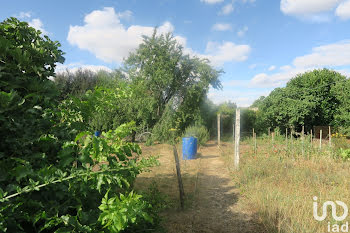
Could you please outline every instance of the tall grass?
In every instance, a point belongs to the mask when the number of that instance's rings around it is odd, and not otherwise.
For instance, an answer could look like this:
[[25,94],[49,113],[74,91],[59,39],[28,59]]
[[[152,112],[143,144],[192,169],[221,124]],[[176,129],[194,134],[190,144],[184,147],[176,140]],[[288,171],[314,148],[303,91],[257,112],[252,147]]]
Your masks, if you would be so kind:
[[[257,213],[262,223],[265,225],[269,232],[308,232],[312,233],[323,232],[328,232],[328,222],[334,223],[329,210],[327,219],[321,222],[316,221],[313,216],[313,197],[317,195],[319,203],[319,216],[321,213],[321,207],[324,202],[330,200],[330,201],[341,200],[350,206],[350,164],[336,157],[336,152],[333,147],[328,147],[327,142],[322,145],[324,149],[319,150],[319,145],[317,141],[311,144],[311,139],[306,137],[303,142],[301,139],[289,139],[287,140],[283,137],[278,137],[272,142],[270,138],[266,137],[257,140],[258,149],[256,154],[253,153],[253,141],[250,139],[242,143],[241,150],[241,160],[240,169],[234,176],[240,188],[242,195]],[[224,153],[232,155],[233,151],[225,151]],[[340,207],[336,215],[342,215]],[[344,222],[350,220],[347,217]]]

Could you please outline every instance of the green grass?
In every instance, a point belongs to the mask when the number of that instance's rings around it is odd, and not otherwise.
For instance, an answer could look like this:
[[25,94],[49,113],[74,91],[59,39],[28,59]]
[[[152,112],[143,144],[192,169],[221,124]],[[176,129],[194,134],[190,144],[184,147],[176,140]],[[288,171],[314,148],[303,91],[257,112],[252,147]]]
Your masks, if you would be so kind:
[[[265,225],[269,232],[328,232],[327,227],[328,221],[334,222],[329,211],[329,217],[322,222],[316,221],[313,217],[313,196],[317,196],[319,200],[319,207],[326,201],[332,201],[339,200],[344,202],[350,206],[350,163],[342,160],[336,157],[336,144],[330,149],[327,143],[323,144],[323,149],[319,151],[318,142],[314,142],[312,146],[308,137],[304,141],[295,139],[286,141],[284,137],[277,137],[273,142],[268,138],[257,140],[258,149],[256,154],[253,153],[253,140],[249,139],[243,142],[241,148],[240,170],[234,174],[235,179],[239,186],[243,197],[253,209],[257,212],[261,222]],[[233,154],[231,145],[228,150],[222,152],[225,154]],[[343,213],[338,209],[338,217]],[[321,208],[319,208],[319,214],[321,214]],[[304,153],[301,152],[304,146]]]

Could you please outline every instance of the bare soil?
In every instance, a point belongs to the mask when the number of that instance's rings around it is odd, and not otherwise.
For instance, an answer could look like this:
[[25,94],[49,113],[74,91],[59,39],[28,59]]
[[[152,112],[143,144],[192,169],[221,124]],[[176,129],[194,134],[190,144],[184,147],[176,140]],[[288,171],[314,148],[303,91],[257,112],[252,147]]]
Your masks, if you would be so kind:
[[[147,147],[141,144],[144,156],[153,155],[159,155],[160,166],[153,168],[151,172],[141,174],[137,179],[134,188],[143,190],[147,189],[151,182],[155,181],[158,185],[160,191],[168,195],[173,202],[173,207],[161,213],[165,219],[164,226],[169,233],[188,233],[192,232],[205,233],[209,232],[222,233],[244,233],[253,232],[255,233],[266,232],[263,227],[259,222],[254,210],[247,206],[240,196],[239,191],[233,180],[233,173],[228,169],[228,165],[220,152],[221,149],[214,142],[210,142],[205,146],[200,148],[196,160],[182,160],[181,147],[178,148],[181,164],[181,170],[186,198],[185,206],[185,210],[179,210],[179,194],[174,159],[171,146],[162,144]],[[228,144],[222,143],[221,147],[228,147]]]

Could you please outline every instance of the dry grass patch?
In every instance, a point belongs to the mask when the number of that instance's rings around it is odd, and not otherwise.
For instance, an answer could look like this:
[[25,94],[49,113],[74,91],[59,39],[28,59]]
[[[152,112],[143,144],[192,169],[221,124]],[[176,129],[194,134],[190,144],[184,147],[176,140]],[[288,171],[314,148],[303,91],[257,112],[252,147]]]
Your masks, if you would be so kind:
[[[250,205],[256,210],[261,221],[270,232],[328,232],[328,221],[332,224],[337,223],[331,218],[330,210],[327,218],[322,222],[316,221],[313,216],[313,197],[317,195],[319,202],[319,215],[321,215],[321,206],[326,201],[332,201],[339,200],[344,202],[350,206],[350,164],[339,159],[334,159],[329,151],[325,150],[321,152],[314,150],[306,155],[302,156],[301,153],[294,153],[301,148],[293,148],[291,144],[289,149],[283,141],[276,141],[272,143],[266,140],[258,140],[258,153],[254,156],[252,144],[250,141],[242,143],[240,171],[234,174],[234,179],[238,183],[242,194]],[[233,153],[233,146],[227,146],[223,151],[227,161],[232,161]],[[338,217],[343,214],[340,206],[337,213]],[[343,221],[348,221],[349,217]],[[294,154],[290,151],[293,150]]]

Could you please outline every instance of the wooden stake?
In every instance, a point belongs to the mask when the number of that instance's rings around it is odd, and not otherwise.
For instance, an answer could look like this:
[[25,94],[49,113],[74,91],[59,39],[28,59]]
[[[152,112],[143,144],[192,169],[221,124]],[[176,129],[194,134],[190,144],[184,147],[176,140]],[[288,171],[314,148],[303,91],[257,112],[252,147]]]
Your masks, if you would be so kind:
[[286,128],[285,132],[286,142],[288,139],[288,128]]
[[253,127],[252,132],[252,136],[254,148],[254,154],[255,152],[255,132]]
[[287,127],[285,131],[286,145],[286,150],[288,150],[288,129]]
[[220,130],[221,132],[220,123],[220,114],[218,114],[217,117],[217,122],[218,136],[217,135],[218,146],[220,146]]
[[320,140],[319,147],[321,151],[322,149],[322,130],[320,130]]
[[256,134],[255,132],[253,138],[254,136],[254,150],[256,156],[257,153],[257,143]]
[[310,153],[309,157],[310,159],[313,148],[313,131],[311,128],[310,135],[310,151],[309,155]]
[[331,127],[329,125],[329,145],[331,148]]
[[240,132],[240,110],[238,107],[236,110],[236,121],[235,126],[236,124],[235,135],[235,150],[234,165],[236,170],[240,169],[239,168],[239,150]]
[[302,133],[301,137],[302,141],[302,156],[304,156],[304,126],[302,126],[302,130],[301,135]]
[[312,128],[310,133],[311,137],[310,141],[311,139],[311,146],[313,142],[313,133]]
[[302,132],[301,133],[303,134],[301,135],[303,140],[304,140],[304,126],[302,126]]
[[180,166],[177,150],[175,145],[173,145],[173,152],[175,160],[176,165],[176,169],[178,181],[179,190],[180,200],[181,209],[184,209],[184,190],[182,180]]

